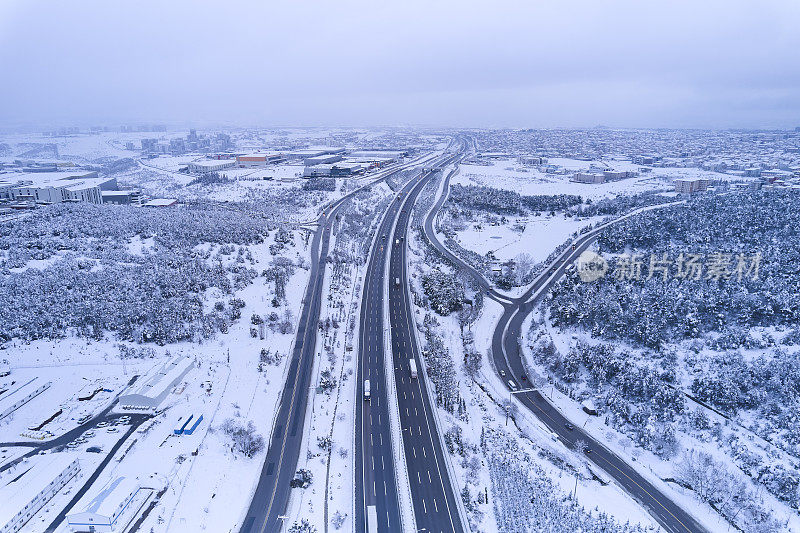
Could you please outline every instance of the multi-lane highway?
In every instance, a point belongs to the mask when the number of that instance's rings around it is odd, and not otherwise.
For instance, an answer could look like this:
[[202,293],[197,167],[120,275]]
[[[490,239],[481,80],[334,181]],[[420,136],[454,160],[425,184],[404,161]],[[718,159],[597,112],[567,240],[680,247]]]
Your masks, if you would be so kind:
[[[405,279],[404,248],[396,244],[405,241],[409,213],[420,191],[433,175],[429,169],[408,182],[391,203],[380,226],[369,259],[362,297],[357,385],[358,402],[356,407],[355,470],[355,532],[368,531],[369,512],[371,507],[379,531],[393,532],[411,528],[411,524],[403,523],[396,476],[408,476],[417,529],[425,531],[463,531],[456,507],[456,498],[447,473],[429,398],[421,374],[412,384],[404,374],[412,352],[410,309],[405,292],[399,290],[395,278]],[[397,401],[406,465],[396,465],[392,439],[390,410],[395,408],[391,401]],[[386,327],[384,319],[387,283],[389,287],[390,322],[392,333],[392,353],[387,361],[384,346]],[[387,383],[386,367],[394,368],[393,383]],[[396,385],[396,400],[392,399],[387,392],[389,385]],[[370,382],[370,400],[364,400],[366,379]],[[436,164],[448,164],[454,157],[446,154]],[[399,322],[401,304],[406,306],[402,326]],[[405,466],[408,473],[394,471]],[[390,261],[387,280],[387,257]]]
[[405,201],[392,237],[389,276],[389,311],[395,385],[406,465],[414,510],[415,524],[418,531],[461,533],[464,529],[459,511],[457,496],[452,485],[436,424],[433,405],[425,383],[425,375],[416,336],[413,309],[408,288],[406,253],[406,240],[412,206],[420,189],[416,189]]
[[[304,297],[294,345],[271,436],[265,461],[251,502],[240,529],[241,533],[260,532],[276,532],[281,530],[291,491],[290,484],[295,475],[301,448],[311,375],[314,359],[326,261],[332,227],[343,204],[361,189],[357,189],[326,207],[319,218],[311,249],[311,273]],[[414,161],[382,174],[371,185],[418,163]]]
[[[359,330],[357,383],[356,388],[357,400],[356,404],[354,465],[355,473],[354,493],[355,509],[355,532],[367,531],[366,519],[367,507],[374,506],[379,526],[387,531],[402,531],[402,524],[395,475],[389,412],[391,407],[386,393],[383,314],[384,300],[385,266],[389,232],[397,217],[403,197],[422,181],[422,173],[409,181],[393,199],[379,226],[369,257],[363,288]],[[365,380],[370,382],[369,402],[365,400]]]
[[[474,279],[484,292],[501,304],[504,309],[492,336],[492,355],[494,366],[510,395],[511,391],[510,380],[520,390],[531,389],[519,347],[522,324],[526,317],[581,253],[591,245],[602,228],[598,228],[579,237],[544,270],[522,296],[514,298],[498,293],[481,274],[450,251],[439,241],[433,229],[433,221],[446,196],[448,183],[445,183],[445,192],[425,219],[424,232],[431,244],[443,255]],[[587,460],[602,468],[608,474],[649,512],[667,531],[684,533],[706,531],[693,517],[640,474],[624,460],[601,444],[580,428],[580,424],[570,421],[537,390],[515,394],[517,400],[549,428],[566,445],[574,449],[577,441],[583,441],[591,451],[585,455]]]

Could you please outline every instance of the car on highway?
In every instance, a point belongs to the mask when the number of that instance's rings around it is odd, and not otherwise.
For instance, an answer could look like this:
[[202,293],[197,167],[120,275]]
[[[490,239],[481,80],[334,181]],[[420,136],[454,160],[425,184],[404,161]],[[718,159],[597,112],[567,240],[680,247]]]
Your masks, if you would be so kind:
[[586,454],[590,454],[592,451],[593,450],[589,447],[587,447],[584,449],[584,453]]
[[505,378],[506,374],[504,370],[499,370],[499,373],[501,377]]
[[521,380],[523,381],[527,381],[527,375],[524,373],[522,373],[521,376]]
[[571,423],[568,422],[564,424],[564,426],[567,430],[571,431],[575,428],[574,427]]
[[395,277],[395,286],[399,287],[400,285],[400,279],[399,277]]

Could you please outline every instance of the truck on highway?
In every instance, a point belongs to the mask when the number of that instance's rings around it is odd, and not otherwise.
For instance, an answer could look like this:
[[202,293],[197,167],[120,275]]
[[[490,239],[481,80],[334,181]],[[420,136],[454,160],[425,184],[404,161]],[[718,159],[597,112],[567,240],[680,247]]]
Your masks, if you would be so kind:
[[400,286],[400,279],[399,277],[395,277],[395,286],[398,287]]
[[409,366],[410,366],[410,370],[411,378],[414,379],[418,377],[416,361],[414,359],[410,359]]
[[376,508],[373,504],[367,507],[367,533],[378,533],[378,524]]
[[368,379],[364,381],[364,400],[369,402],[370,398],[370,380]]

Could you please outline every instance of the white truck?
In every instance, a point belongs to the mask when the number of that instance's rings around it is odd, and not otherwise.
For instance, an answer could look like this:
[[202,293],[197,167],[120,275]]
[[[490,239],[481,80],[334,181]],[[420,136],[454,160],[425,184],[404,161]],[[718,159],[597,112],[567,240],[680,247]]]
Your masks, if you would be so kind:
[[418,374],[416,362],[414,359],[410,359],[409,363],[410,369],[411,378],[414,379],[418,377]]
[[370,386],[370,380],[368,379],[364,381],[364,400],[366,401],[370,401],[370,391],[371,393]]
[[376,508],[373,504],[367,507],[367,533],[378,533],[378,524]]

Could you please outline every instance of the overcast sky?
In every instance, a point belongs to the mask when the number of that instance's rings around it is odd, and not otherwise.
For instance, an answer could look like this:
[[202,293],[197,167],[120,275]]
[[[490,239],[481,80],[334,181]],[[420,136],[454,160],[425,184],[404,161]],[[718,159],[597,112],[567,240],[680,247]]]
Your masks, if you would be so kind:
[[109,1],[0,0],[0,126],[78,125],[161,122],[178,125],[352,126],[405,125],[519,127],[596,126],[642,127],[781,128],[800,126],[800,0],[639,0],[415,1],[233,1],[171,0],[123,2]]

